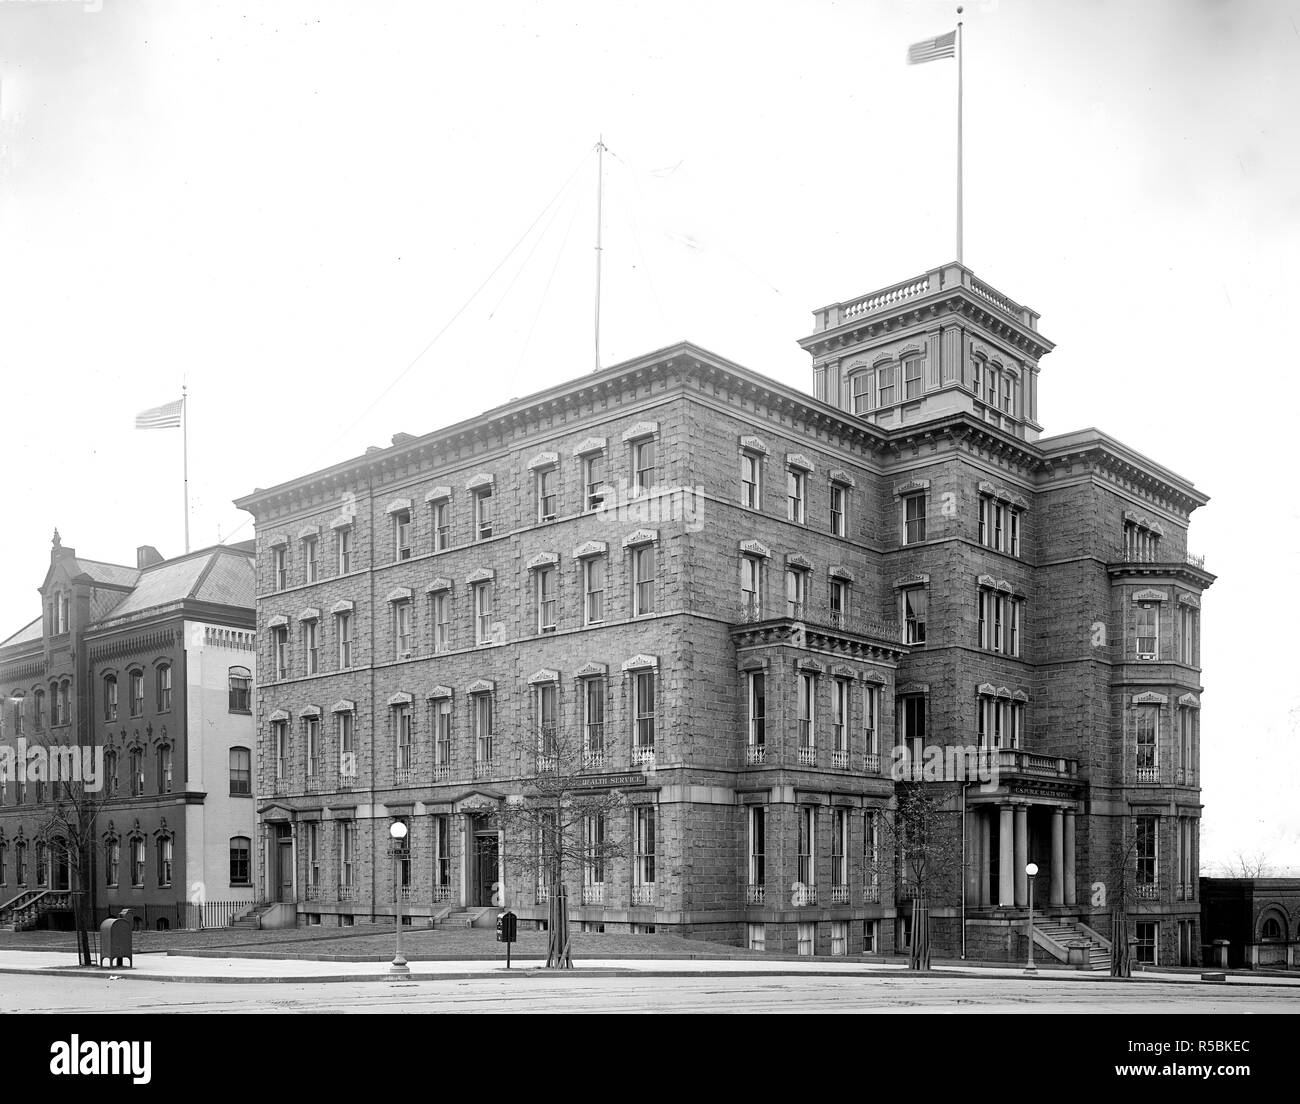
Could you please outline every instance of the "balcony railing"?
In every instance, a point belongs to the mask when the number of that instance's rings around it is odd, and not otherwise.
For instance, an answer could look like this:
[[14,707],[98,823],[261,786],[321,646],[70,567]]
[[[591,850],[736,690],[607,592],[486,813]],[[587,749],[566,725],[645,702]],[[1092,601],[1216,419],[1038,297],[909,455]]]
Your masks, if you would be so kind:
[[1144,767],[1140,766],[1135,768],[1136,774],[1136,782],[1139,784],[1159,784],[1162,780],[1161,775],[1161,771],[1159,767]]
[[832,884],[830,892],[830,902],[832,905],[837,904],[848,904],[850,897],[849,886],[846,884]]
[[479,760],[474,763],[473,776],[476,779],[486,778],[493,773],[493,764],[492,760]]
[[765,744],[751,744],[746,746],[746,765],[752,766],[759,765],[763,765],[766,761],[766,749]]
[[536,904],[540,905],[549,903],[554,895],[554,887],[546,884],[538,884],[536,887]]
[[632,906],[639,906],[654,905],[656,901],[656,885],[651,882],[632,886]]
[[1074,777],[1077,773],[1077,760],[1039,754],[1016,749],[1001,748],[997,750],[999,771],[1048,777]]
[[603,905],[605,900],[605,882],[597,882],[599,883],[583,884],[581,892],[581,901],[583,905]]
[[632,762],[642,764],[653,764],[655,760],[655,751],[653,746],[647,747],[637,747],[632,750]]
[[413,888],[410,884],[399,886],[400,901],[409,902],[412,898],[412,892]]
[[434,781],[447,781],[450,777],[450,765],[447,763],[441,763],[433,766],[432,771],[432,777]]
[[605,762],[605,754],[603,748],[596,748],[584,751],[583,756],[583,766],[589,768],[600,768],[604,766]]
[[1137,884],[1136,888],[1136,895],[1139,900],[1154,900],[1158,899],[1159,893],[1159,888],[1158,883]]
[[864,886],[862,892],[862,899],[864,904],[879,903],[881,898],[880,886],[877,884]]
[[877,753],[867,753],[864,757],[864,772],[870,774],[879,774],[881,771],[881,756]]
[[432,889],[432,901],[436,903],[446,902],[452,900],[452,885],[435,885]]
[[811,746],[802,746],[798,748],[798,761],[801,765],[816,766],[816,748]]
[[898,643],[902,641],[899,622],[835,609],[825,604],[806,602],[791,603],[783,597],[779,605],[773,605],[769,611],[742,600],[731,608],[729,615],[733,624],[750,624],[771,620],[794,620],[815,626]]
[[847,769],[849,765],[849,754],[848,750],[834,749],[831,754],[832,767],[840,769]]
[[750,884],[746,886],[746,903],[749,905],[765,905],[765,890],[766,888],[764,884]]
[[349,902],[355,900],[356,886],[349,884],[340,884],[337,888],[337,900],[341,902]]
[[305,886],[305,899],[308,901],[320,900],[320,888],[319,884],[312,884],[310,883]]
[[816,884],[797,883],[792,893],[792,904],[796,906],[809,906],[817,904],[818,894]]

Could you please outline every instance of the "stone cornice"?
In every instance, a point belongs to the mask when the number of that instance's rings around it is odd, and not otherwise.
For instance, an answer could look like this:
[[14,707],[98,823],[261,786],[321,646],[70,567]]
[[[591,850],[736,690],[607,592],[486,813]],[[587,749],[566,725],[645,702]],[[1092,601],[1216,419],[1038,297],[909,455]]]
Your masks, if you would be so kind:
[[619,408],[635,416],[679,396],[723,405],[734,413],[777,423],[788,433],[808,435],[811,446],[854,451],[861,461],[875,461],[883,476],[948,442],[1023,471],[1039,489],[1061,476],[1087,471],[1183,516],[1209,500],[1187,481],[1094,429],[1032,444],[962,412],[887,430],[688,343],[680,343],[514,402],[418,438],[373,451],[340,464],[240,498],[234,504],[253,513],[260,523],[287,524],[286,514],[323,509],[370,484],[380,511],[394,493],[387,485],[458,469],[472,472],[485,455],[520,447],[526,439],[592,429],[609,422]]

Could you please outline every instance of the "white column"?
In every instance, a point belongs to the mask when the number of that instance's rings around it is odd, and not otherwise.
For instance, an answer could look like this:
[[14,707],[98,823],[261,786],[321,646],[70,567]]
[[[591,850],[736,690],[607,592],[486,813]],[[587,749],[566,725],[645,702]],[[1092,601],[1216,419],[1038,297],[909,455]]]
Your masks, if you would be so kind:
[[1058,807],[1051,810],[1051,845],[1049,901],[1052,906],[1060,906],[1064,904],[1064,893],[1063,889],[1064,877],[1063,810]]
[[1064,810],[1064,905],[1071,906],[1076,905],[1076,853],[1075,814],[1073,810]]
[[998,906],[1003,907],[1011,907],[1014,903],[1013,891],[1015,858],[1014,847],[1013,808],[1008,804],[1003,804],[1000,809]]
[[1014,866],[1015,906],[1020,907],[1028,907],[1028,877],[1025,870],[1028,859],[1028,842],[1027,805],[1017,805],[1014,809]]

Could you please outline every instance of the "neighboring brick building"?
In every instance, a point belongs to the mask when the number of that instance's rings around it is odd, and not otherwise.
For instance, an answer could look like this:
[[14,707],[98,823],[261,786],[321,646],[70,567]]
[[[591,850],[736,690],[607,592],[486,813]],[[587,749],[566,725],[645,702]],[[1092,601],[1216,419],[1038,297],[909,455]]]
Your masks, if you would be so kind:
[[1200,883],[1204,947],[1218,951],[1226,949],[1226,966],[1271,969],[1300,967],[1300,879],[1265,877],[1242,878],[1226,877],[1202,877]]
[[[0,926],[71,926],[73,892],[87,892],[97,920],[130,907],[138,924],[152,927],[221,922],[255,900],[250,853],[255,821],[251,782],[254,747],[251,690],[255,670],[252,544],[210,548],[166,561],[149,545],[138,549],[136,567],[87,560],[61,544],[55,533],[49,571],[40,587],[43,614],[0,644],[0,688],[5,693],[0,741],[6,748],[102,748],[102,785],[87,787],[86,806],[95,819],[92,848],[65,847],[58,822],[71,814],[62,784],[12,770],[0,783]],[[201,902],[210,906],[203,916],[191,906]]]
[[[999,770],[997,787],[951,787],[954,811],[964,806],[965,875],[932,902],[937,952],[994,956],[1022,955],[1028,860],[1040,864],[1041,943],[1052,954],[1110,915],[1094,883],[1127,888],[1144,957],[1195,957],[1199,594],[1214,579],[1185,555],[1187,518],[1206,499],[1185,480],[1094,429],[1041,441],[1036,420],[1038,359],[1050,349],[1033,315],[955,265],[816,314],[816,333],[802,342],[814,359],[814,398],[685,343],[591,374],[425,436],[396,435],[391,446],[237,501],[257,518],[261,861],[270,884],[311,923],[391,914],[396,874],[386,853],[389,818],[409,819],[413,851],[402,894],[418,919],[455,906],[507,904],[526,919],[543,917],[546,891],[503,868],[497,809],[533,770],[548,727],[583,733],[593,773],[644,773],[627,791],[629,856],[596,875],[573,872],[573,919],[595,926],[648,926],[800,954],[892,950],[906,938],[906,895],[881,844],[894,746],[981,745]],[[1117,881],[1111,856],[1119,838],[1130,850]]]

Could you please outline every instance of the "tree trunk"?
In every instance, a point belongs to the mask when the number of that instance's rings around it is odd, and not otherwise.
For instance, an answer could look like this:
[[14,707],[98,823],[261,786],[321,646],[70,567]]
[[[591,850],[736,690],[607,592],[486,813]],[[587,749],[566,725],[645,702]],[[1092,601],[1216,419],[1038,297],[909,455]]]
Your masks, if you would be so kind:
[[921,971],[931,970],[928,905],[926,899],[918,890],[913,899],[910,948],[909,949],[909,969]]
[[563,883],[556,883],[549,903],[548,918],[548,946],[547,969],[571,969],[573,965],[570,954],[570,943],[567,907],[567,897]]
[[1132,967],[1128,939],[1128,927],[1126,911],[1122,902],[1113,905],[1111,912],[1111,976],[1126,978],[1131,977]]

